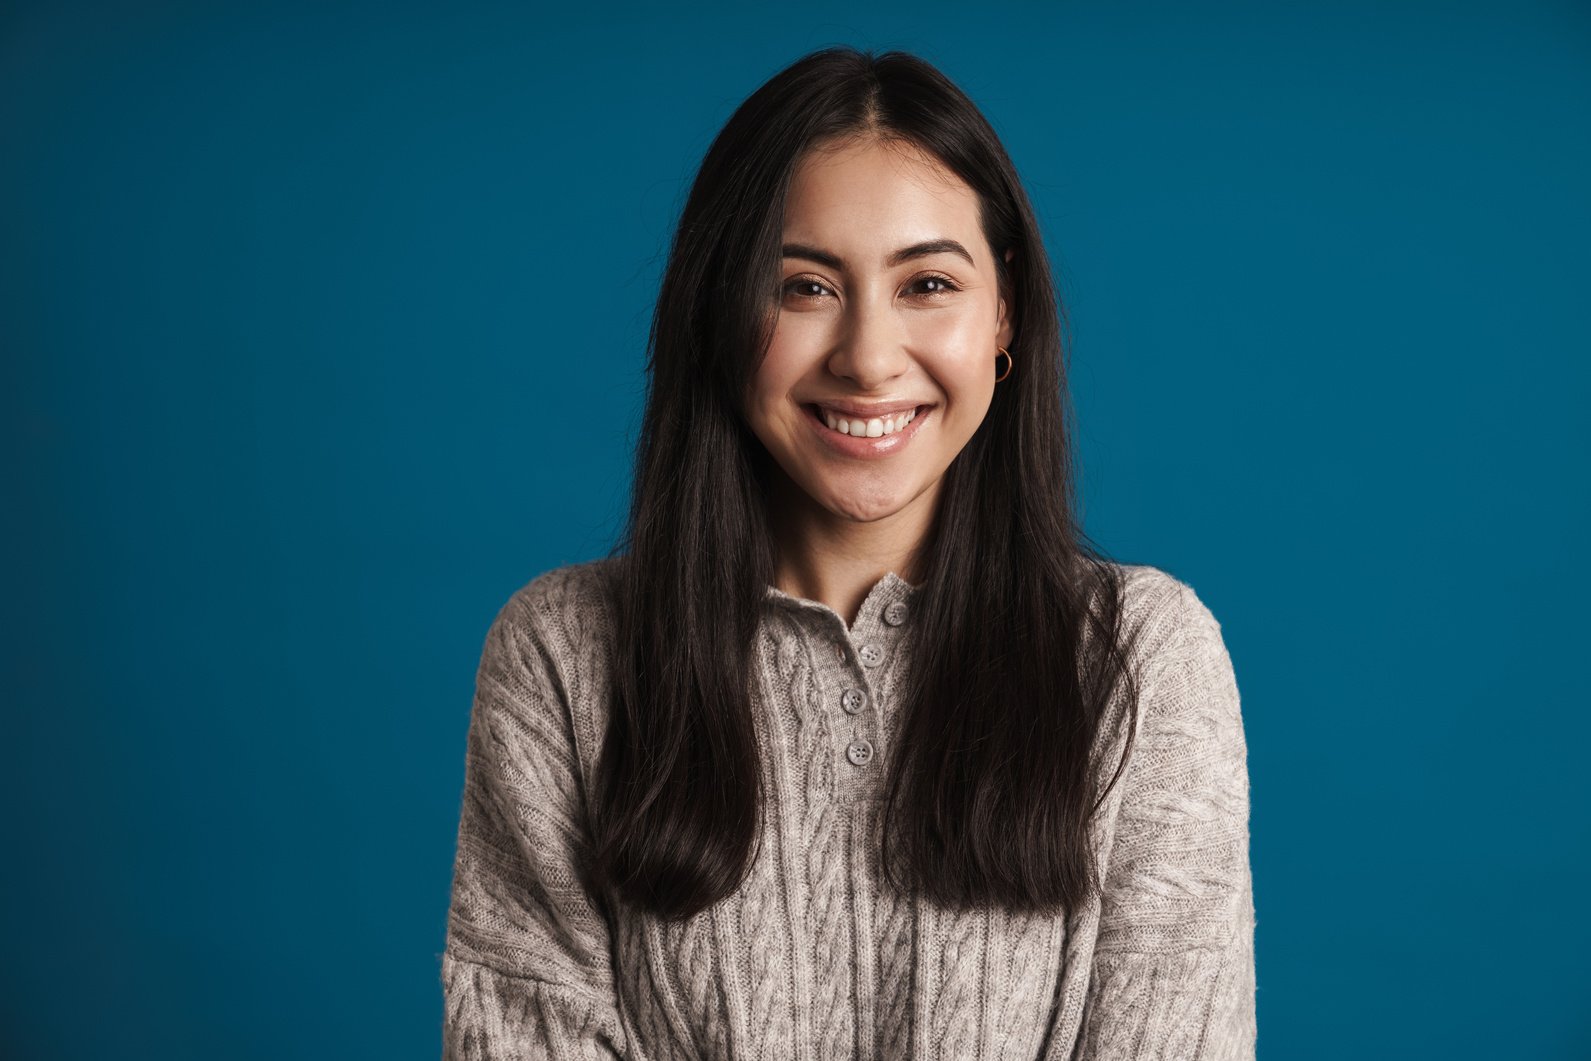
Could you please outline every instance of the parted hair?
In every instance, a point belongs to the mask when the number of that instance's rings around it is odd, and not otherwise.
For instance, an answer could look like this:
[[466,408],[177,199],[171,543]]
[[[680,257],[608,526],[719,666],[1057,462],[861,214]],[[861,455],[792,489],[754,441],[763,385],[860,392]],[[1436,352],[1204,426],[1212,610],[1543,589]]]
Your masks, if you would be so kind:
[[831,47],[806,55],[772,77],[738,107],[704,154],[673,235],[648,338],[646,395],[627,524],[611,555],[622,555],[609,588],[616,631],[611,708],[592,797],[593,883],[626,902],[670,920],[693,916],[739,888],[759,851],[761,761],[750,714],[753,642],[776,565],[768,501],[772,458],[747,424],[742,397],[769,345],[777,311],[785,196],[799,160],[812,148],[867,137],[926,151],[972,188],[1013,321],[1014,372],[997,386],[986,418],[946,471],[930,532],[916,553],[922,588],[906,631],[916,662],[900,695],[897,745],[890,756],[882,856],[892,885],[947,907],[997,906],[1027,912],[1068,910],[1102,885],[1087,837],[1089,823],[1127,758],[1097,755],[1108,702],[1126,681],[1135,716],[1136,686],[1122,641],[1122,574],[1084,534],[1077,503],[1063,308],[1057,296],[1034,212],[1005,149],[979,108],[937,68],[913,54]]

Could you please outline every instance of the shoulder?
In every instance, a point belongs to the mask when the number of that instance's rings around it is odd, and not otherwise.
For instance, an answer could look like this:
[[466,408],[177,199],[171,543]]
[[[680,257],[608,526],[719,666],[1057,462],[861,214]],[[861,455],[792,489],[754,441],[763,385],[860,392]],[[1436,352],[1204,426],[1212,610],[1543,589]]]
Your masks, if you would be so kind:
[[508,748],[566,747],[589,769],[595,761],[605,716],[614,633],[612,594],[620,558],[606,558],[558,567],[539,574],[515,590],[497,612],[486,634],[477,680],[476,718]]
[[1122,637],[1135,668],[1145,672],[1194,655],[1225,652],[1220,623],[1192,585],[1160,568],[1142,564],[1116,564],[1121,586]]
[[622,557],[598,559],[561,566],[539,574],[515,590],[499,610],[495,621],[522,627],[544,640],[562,635],[564,640],[592,632],[593,623],[611,628],[613,591]]
[[589,689],[607,662],[615,631],[612,602],[619,558],[607,558],[562,566],[539,574],[516,589],[498,609],[486,633],[480,665],[482,679],[499,679],[521,685],[533,685],[565,695],[571,687]]
[[1145,684],[1141,691],[1153,715],[1166,716],[1185,711],[1222,714],[1236,724],[1239,714],[1238,686],[1220,621],[1189,583],[1150,565],[1119,565],[1123,575],[1123,633],[1128,639],[1128,659]]
[[1119,563],[1115,565],[1122,585],[1122,629],[1137,637],[1144,648],[1157,647],[1163,649],[1177,643],[1189,633],[1200,633],[1202,628],[1220,633],[1220,623],[1192,586],[1173,574],[1145,563]]

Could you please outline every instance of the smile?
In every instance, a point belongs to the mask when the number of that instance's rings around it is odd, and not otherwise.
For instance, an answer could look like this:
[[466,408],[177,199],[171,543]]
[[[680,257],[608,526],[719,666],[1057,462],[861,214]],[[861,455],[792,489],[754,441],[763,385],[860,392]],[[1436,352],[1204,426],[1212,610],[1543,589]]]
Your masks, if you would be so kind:
[[[802,406],[807,421],[831,450],[843,456],[865,459],[885,457],[899,453],[931,418],[936,406],[925,405],[904,413],[867,420],[850,417],[838,417],[814,404]],[[837,430],[838,425],[849,430]]]
[[902,411],[885,417],[861,418],[817,406],[819,415],[830,429],[855,437],[881,437],[903,429],[917,414],[917,408]]

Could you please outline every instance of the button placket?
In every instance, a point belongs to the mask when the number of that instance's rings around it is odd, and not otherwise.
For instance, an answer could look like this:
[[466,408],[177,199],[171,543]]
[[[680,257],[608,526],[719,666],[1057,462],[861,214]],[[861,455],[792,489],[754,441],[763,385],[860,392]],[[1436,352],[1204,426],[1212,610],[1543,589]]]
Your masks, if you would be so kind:
[[867,681],[859,671],[863,668],[873,666],[882,656],[876,645],[870,642],[859,647],[854,646],[848,638],[834,640],[835,656],[841,663],[843,685],[839,698],[840,708],[855,721],[844,729],[850,731],[843,753],[847,762],[856,770],[862,770],[872,764],[877,754],[874,729],[875,717],[867,712],[874,701]]
[[876,683],[882,680],[887,661],[913,611],[907,600],[897,599],[866,607],[841,636],[832,636],[832,645],[838,665],[839,707],[849,719],[846,725],[835,728],[836,752],[843,754],[846,764],[836,796],[841,802],[875,799],[883,722],[875,695]]
[[[871,590],[854,622],[848,625],[835,610],[823,604],[790,595],[770,586],[767,595],[775,604],[821,623],[821,631],[808,623],[802,633],[816,638],[811,658],[818,672],[807,701],[814,710],[833,712],[834,697],[839,703],[840,713],[830,717],[828,755],[844,755],[845,765],[831,776],[830,798],[842,803],[877,799],[883,743],[891,733],[876,692],[890,668],[891,654],[901,643],[904,632],[899,629],[912,618],[912,589],[896,575],[891,575]],[[823,656],[822,641],[827,641],[835,659],[832,663]]]
[[857,672],[857,662],[865,663],[867,645],[858,650],[854,656],[846,653],[846,642],[836,641],[837,655],[846,663],[844,679],[847,683],[842,690],[839,700],[842,710],[857,721],[850,727],[851,735],[844,752],[846,759],[855,767],[866,767],[875,758],[875,748],[869,733],[871,727],[863,717],[872,700],[866,681]]

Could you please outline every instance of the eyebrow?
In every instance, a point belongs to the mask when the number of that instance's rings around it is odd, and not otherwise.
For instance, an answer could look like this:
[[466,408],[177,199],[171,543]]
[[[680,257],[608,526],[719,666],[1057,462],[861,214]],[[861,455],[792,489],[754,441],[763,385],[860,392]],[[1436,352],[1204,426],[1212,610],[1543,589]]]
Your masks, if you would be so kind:
[[[886,260],[885,265],[892,267],[912,259],[943,253],[953,253],[961,256],[971,265],[976,266],[972,257],[963,245],[953,239],[941,238],[919,242],[894,251]],[[785,243],[782,249],[783,258],[799,258],[812,261],[833,269],[844,271],[847,265],[840,257],[817,247],[796,243]]]

